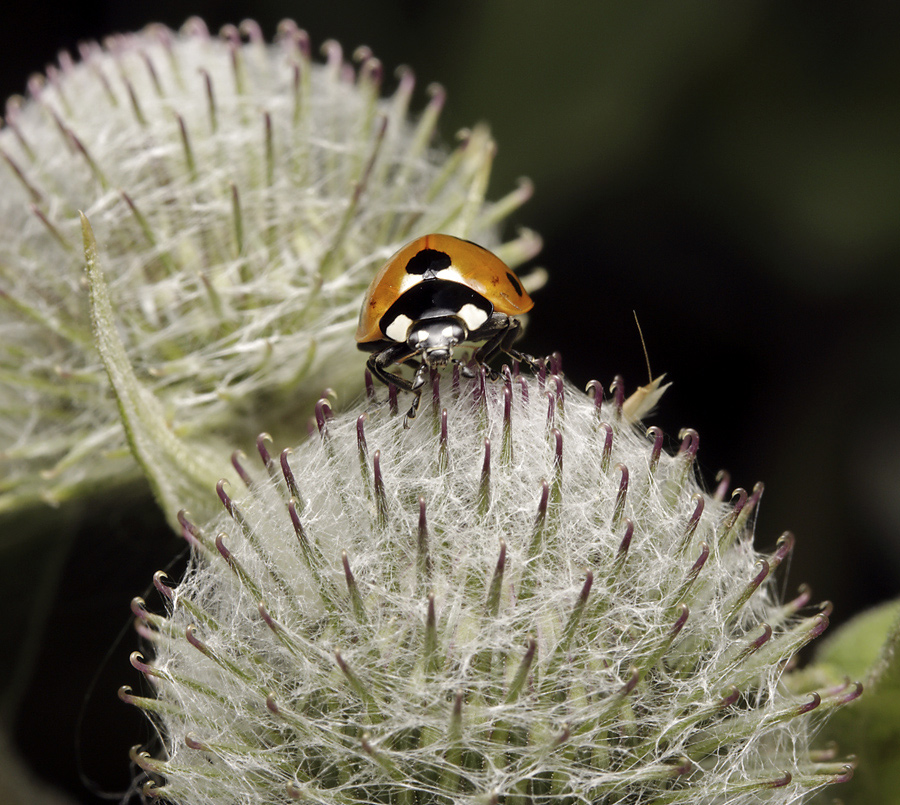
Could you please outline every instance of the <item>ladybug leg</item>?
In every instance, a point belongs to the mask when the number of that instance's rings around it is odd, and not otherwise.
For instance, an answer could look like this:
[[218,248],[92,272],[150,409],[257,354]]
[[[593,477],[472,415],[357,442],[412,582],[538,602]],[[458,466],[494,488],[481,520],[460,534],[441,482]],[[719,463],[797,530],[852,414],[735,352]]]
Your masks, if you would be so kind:
[[422,387],[425,385],[427,377],[429,373],[429,368],[427,364],[423,362],[418,366],[418,368],[409,389],[414,396],[411,406],[406,415],[404,422],[404,427],[408,428],[411,422],[416,416],[421,398]]
[[411,381],[395,373],[388,371],[387,367],[395,363],[405,360],[415,353],[407,344],[397,344],[372,354],[367,361],[367,366],[374,377],[378,379],[386,385],[393,385],[414,395],[413,401],[404,421],[404,427],[409,427],[410,422],[416,415],[420,400],[421,390],[426,381],[428,370],[428,364],[416,362],[417,369],[414,379]]
[[[521,334],[521,325],[520,320],[496,313],[481,329],[476,335],[488,339],[476,352],[474,357],[478,362],[483,364],[501,352],[526,365],[534,372],[540,371],[540,363],[532,356],[517,350],[512,346]],[[490,370],[492,379],[497,379],[497,373]]]
[[493,358],[499,351],[508,352],[508,345],[511,345],[518,335],[520,326],[518,321],[502,314],[495,314],[472,337],[487,338],[485,343],[474,353],[474,360],[480,365],[484,366],[491,380],[496,380],[500,375],[488,366],[487,362]]
[[470,379],[475,377],[475,374],[472,370],[467,364],[460,360],[456,359],[452,359],[452,363],[459,367],[460,373],[463,377]]
[[528,366],[531,371],[536,373],[540,371],[541,366],[537,359],[528,354],[515,349],[512,346],[521,334],[521,325],[518,320],[510,319],[511,325],[506,332],[498,350],[510,356],[513,360],[517,360],[522,363]]
[[384,349],[371,355],[367,361],[367,367],[374,377],[386,385],[393,385],[404,391],[412,391],[412,382],[398,374],[388,371],[387,367],[402,360],[413,353],[406,344],[399,344]]

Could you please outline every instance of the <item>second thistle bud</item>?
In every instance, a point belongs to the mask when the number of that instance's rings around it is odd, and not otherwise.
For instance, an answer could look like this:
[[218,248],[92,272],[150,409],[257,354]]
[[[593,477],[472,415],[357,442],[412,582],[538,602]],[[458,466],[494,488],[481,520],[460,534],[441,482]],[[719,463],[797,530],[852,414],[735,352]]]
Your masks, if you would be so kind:
[[[485,128],[474,128],[451,154],[433,145],[445,93],[437,87],[416,121],[409,114],[415,78],[403,69],[393,97],[380,98],[383,65],[365,48],[347,60],[337,42],[325,43],[323,64],[314,59],[307,34],[287,20],[270,46],[250,20],[213,38],[200,20],[192,19],[179,34],[159,26],[81,47],[81,62],[64,53],[58,66],[30,82],[28,97],[9,100],[0,132],[0,302],[4,349],[0,351],[0,475],[0,513],[42,500],[53,503],[139,477],[141,458],[128,455],[127,436],[92,329],[79,220],[82,211],[94,230],[96,255],[109,284],[110,322],[140,386],[160,403],[163,425],[193,446],[225,448],[277,424],[293,439],[302,429],[295,412],[307,409],[322,388],[349,389],[359,385],[361,360],[352,341],[360,297],[380,264],[413,234],[433,229],[498,245],[496,224],[531,195],[527,182],[494,204],[484,200],[495,146]],[[537,236],[527,233],[499,248],[513,265],[537,250]]]

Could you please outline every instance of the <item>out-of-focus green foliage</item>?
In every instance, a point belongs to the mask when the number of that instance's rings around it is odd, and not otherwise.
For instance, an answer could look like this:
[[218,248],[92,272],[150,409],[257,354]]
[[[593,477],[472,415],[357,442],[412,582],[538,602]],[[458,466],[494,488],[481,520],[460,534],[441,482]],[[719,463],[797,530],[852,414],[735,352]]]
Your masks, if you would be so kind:
[[[840,797],[846,805],[861,805],[896,802],[900,788],[900,667],[900,602],[894,601],[869,610],[853,619],[825,642],[817,654],[814,668],[836,679],[846,676],[863,680],[866,687],[864,696],[836,714],[825,726],[822,734],[845,748],[851,747],[861,757],[853,780],[841,790]],[[818,801],[829,802],[833,796],[826,793]]]

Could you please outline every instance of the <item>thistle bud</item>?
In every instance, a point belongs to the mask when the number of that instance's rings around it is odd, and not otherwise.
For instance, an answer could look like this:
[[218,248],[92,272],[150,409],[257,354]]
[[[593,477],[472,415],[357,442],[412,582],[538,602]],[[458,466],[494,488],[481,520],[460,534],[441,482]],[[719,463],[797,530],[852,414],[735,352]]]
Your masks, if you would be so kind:
[[432,144],[445,93],[436,85],[416,120],[409,111],[415,76],[402,68],[392,97],[381,98],[382,64],[365,48],[348,60],[334,41],[323,45],[324,63],[314,60],[308,36],[290,21],[281,24],[274,44],[265,44],[255,23],[227,27],[215,38],[195,18],[179,34],[158,26],[82,47],[79,62],[68,55],[28,84],[28,97],[9,100],[0,137],[0,170],[4,173],[0,207],[0,438],[1,512],[44,500],[52,503],[141,476],[119,416],[122,389],[110,386],[108,352],[95,348],[88,287],[97,295],[96,271],[85,277],[79,210],[90,222],[96,239],[88,244],[107,278],[110,316],[102,325],[114,332],[146,398],[158,401],[161,425],[191,446],[217,449],[220,458],[263,428],[297,439],[303,425],[296,414],[312,405],[323,387],[347,391],[361,381],[361,359],[352,339],[360,299],[380,264],[414,234],[436,230],[479,240],[515,266],[535,253],[539,242],[531,232],[500,246],[495,225],[531,194],[527,182],[494,204],[484,201],[495,146],[485,128],[473,128],[449,154]]
[[196,523],[182,513],[183,533],[194,549],[191,566],[178,586],[155,580],[168,605],[165,616],[141,611],[137,622],[154,658],[133,657],[156,696],[120,693],[157,723],[165,750],[157,757],[135,749],[131,755],[146,775],[145,792],[174,803],[499,803],[789,803],[852,774],[852,762],[812,747],[817,717],[859,696],[860,685],[804,691],[789,669],[797,652],[827,628],[828,611],[810,607],[806,589],[786,603],[778,598],[774,576],[794,544],[785,533],[766,554],[753,548],[751,522],[762,490],[707,493],[695,479],[697,432],[685,430],[675,454],[667,452],[661,430],[640,431],[633,421],[646,407],[642,397],[603,399],[599,384],[590,384],[593,400],[555,375],[526,378],[505,370],[502,380],[438,377],[409,431],[387,401],[332,415],[327,405],[318,407],[313,438],[279,456],[266,436],[259,437],[259,466],[238,457],[245,488],[218,487],[225,512],[214,522]]

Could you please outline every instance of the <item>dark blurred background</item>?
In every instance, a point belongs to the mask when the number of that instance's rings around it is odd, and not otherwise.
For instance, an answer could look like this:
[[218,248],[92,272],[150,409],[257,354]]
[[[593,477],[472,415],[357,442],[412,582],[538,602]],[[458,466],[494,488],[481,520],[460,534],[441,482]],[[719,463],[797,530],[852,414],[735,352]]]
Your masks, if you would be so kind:
[[[633,311],[637,312],[654,373],[666,372],[673,384],[655,418],[676,444],[679,428],[690,426],[701,432],[700,467],[710,485],[720,467],[729,469],[735,486],[767,485],[757,523],[757,545],[768,549],[786,528],[799,540],[785,589],[810,582],[816,598],[835,601],[834,623],[900,592],[900,52],[900,3],[864,1],[829,5],[813,2],[559,2],[456,0],[343,0],[339,2],[72,2],[36,0],[2,12],[0,96],[23,91],[28,74],[45,68],[62,48],[155,21],[178,27],[191,13],[204,17],[212,31],[251,15],[271,38],[278,20],[292,16],[317,44],[336,37],[348,51],[369,44],[388,69],[408,63],[418,75],[418,109],[425,104],[427,84],[438,80],[449,92],[440,130],[450,144],[457,129],[487,120],[499,145],[490,196],[503,196],[522,174],[533,178],[537,192],[512,223],[537,229],[546,242],[537,264],[547,267],[551,280],[538,297],[524,346],[535,354],[560,350],[568,376],[581,385],[594,376],[606,385],[619,372],[632,387],[648,380]],[[181,547],[152,508],[130,506],[115,514],[88,514],[63,573],[65,581],[14,738],[35,767],[86,803],[99,801],[80,784],[71,746],[80,739],[83,772],[105,791],[121,791],[130,780],[125,747],[149,738],[140,718],[114,697],[119,683],[140,684],[126,657],[137,643],[130,629],[107,661],[102,657],[128,619],[128,602]],[[76,727],[73,696],[83,708],[84,724]],[[98,668],[103,674],[92,691],[87,685]]]

